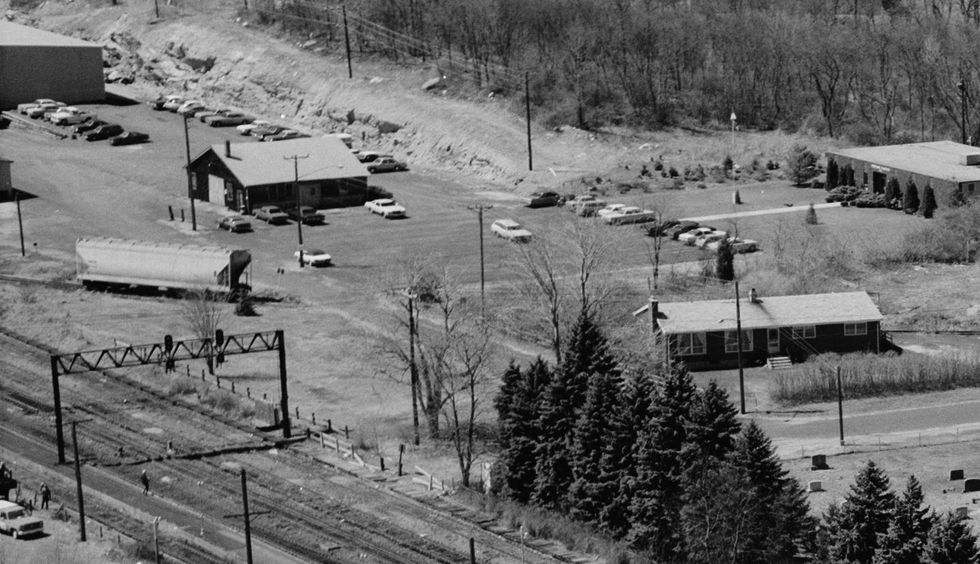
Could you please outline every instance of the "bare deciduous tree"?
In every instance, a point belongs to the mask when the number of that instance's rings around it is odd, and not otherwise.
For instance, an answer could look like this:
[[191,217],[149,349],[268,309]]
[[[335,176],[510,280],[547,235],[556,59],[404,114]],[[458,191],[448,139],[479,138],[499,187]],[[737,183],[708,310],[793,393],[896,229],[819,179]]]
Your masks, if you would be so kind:
[[[213,339],[216,331],[220,327],[223,317],[223,301],[220,296],[208,290],[190,291],[185,297],[181,304],[181,316],[194,336],[200,339]],[[210,374],[214,374],[214,364],[210,351],[206,357],[207,366]]]

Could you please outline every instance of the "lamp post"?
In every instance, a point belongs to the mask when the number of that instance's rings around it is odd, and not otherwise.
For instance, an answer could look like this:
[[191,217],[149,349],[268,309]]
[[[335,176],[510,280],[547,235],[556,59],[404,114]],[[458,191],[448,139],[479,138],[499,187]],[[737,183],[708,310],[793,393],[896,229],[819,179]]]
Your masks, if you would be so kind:
[[298,182],[298,160],[308,158],[310,154],[302,155],[297,154],[290,156],[283,156],[284,160],[293,160],[294,164],[294,186],[296,193],[296,203],[298,238],[299,251],[298,252],[298,260],[300,269],[304,267],[302,224],[301,203],[301,199],[300,188]]
[[731,152],[734,156],[735,144],[735,133],[736,123],[737,117],[733,109],[730,115],[731,131]]
[[961,100],[961,143],[966,144],[967,141],[966,136],[966,86],[964,80],[961,79],[957,84],[957,87],[959,91]]

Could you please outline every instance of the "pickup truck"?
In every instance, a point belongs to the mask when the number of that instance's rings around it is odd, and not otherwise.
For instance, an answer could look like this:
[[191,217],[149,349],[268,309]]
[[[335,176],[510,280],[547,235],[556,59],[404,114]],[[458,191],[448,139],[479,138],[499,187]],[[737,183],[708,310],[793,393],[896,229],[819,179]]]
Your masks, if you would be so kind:
[[657,212],[650,210],[644,210],[638,207],[633,206],[629,206],[615,212],[603,216],[603,221],[610,225],[622,225],[636,223],[640,223],[657,220]]
[[14,503],[7,501],[0,501],[0,531],[9,534],[15,539],[34,534],[39,534],[43,532],[43,521],[38,518],[27,516],[26,511],[20,506]]

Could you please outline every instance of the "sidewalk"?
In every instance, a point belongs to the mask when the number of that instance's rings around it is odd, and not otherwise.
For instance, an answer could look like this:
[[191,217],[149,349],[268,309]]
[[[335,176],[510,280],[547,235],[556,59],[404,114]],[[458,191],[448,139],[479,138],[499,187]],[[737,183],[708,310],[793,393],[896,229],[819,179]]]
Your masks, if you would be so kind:
[[[802,212],[807,210],[810,206],[794,206],[790,206],[743,212],[739,212],[696,217],[690,217],[680,218],[680,221],[691,221],[704,222],[715,221],[725,219],[736,219],[744,217],[796,212]],[[841,207],[839,202],[814,204],[814,209],[822,209],[836,207]]]

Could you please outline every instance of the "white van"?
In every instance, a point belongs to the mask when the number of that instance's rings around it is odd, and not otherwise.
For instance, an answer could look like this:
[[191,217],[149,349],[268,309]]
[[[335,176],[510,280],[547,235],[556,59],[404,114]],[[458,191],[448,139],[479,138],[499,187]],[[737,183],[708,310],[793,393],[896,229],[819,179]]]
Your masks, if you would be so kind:
[[37,517],[27,516],[26,511],[20,506],[14,503],[7,501],[0,501],[0,531],[12,535],[14,539],[33,534],[39,534],[43,532],[43,521]]

